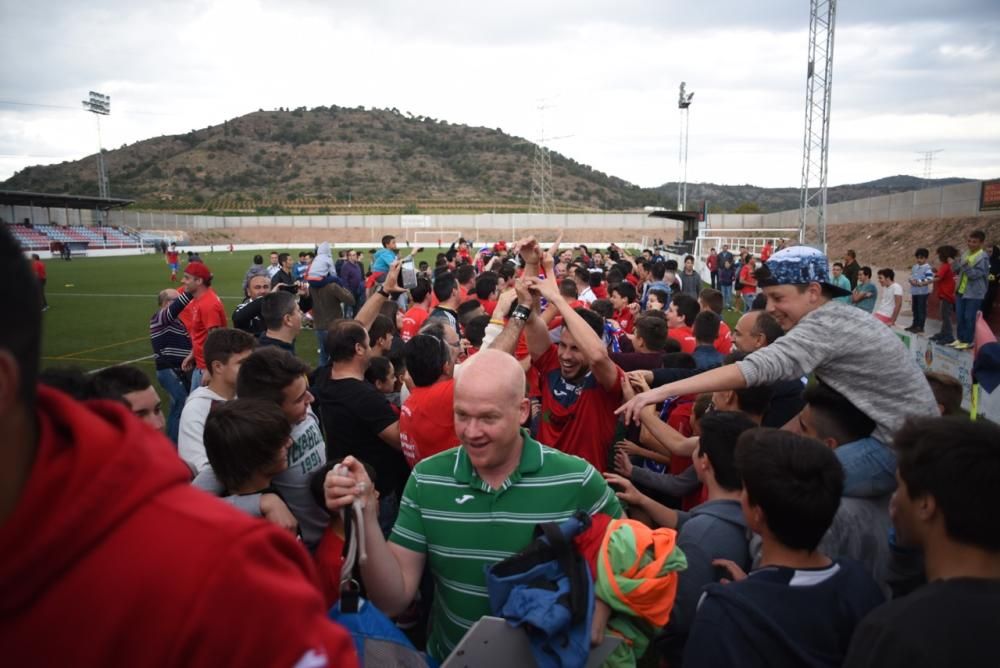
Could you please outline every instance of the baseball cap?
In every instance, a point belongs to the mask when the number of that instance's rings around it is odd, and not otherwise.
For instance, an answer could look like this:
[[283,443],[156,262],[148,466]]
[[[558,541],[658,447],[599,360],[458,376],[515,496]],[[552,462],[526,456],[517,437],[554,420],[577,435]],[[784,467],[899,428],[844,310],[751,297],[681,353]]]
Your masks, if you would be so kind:
[[850,296],[850,291],[836,286],[830,281],[829,262],[827,256],[817,249],[809,246],[794,246],[775,253],[755,271],[759,287],[766,287],[786,285],[804,285],[815,282],[828,289],[835,297]]
[[189,262],[184,269],[184,273],[203,280],[211,280],[212,275],[208,267],[203,262]]

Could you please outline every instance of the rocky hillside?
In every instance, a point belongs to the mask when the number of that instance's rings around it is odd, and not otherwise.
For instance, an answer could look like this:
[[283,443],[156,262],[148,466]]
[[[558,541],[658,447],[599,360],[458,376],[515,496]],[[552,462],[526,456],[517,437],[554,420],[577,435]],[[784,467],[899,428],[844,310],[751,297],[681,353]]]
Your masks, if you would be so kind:
[[[227,208],[240,209],[251,203],[285,204],[305,200],[315,202],[416,201],[529,203],[534,144],[499,130],[453,124],[424,117],[414,117],[395,110],[373,110],[321,107],[309,110],[260,111],[187,134],[154,138],[106,152],[105,157],[113,196],[137,199],[141,205]],[[557,154],[552,154],[553,189],[561,206],[574,209],[619,208],[643,205],[642,189]],[[23,169],[2,185],[9,189],[77,193],[97,192],[93,156],[81,160]]]
[[[179,135],[157,137],[104,152],[113,196],[135,199],[139,207],[221,212],[335,212],[350,207],[371,212],[420,213],[436,210],[527,210],[531,190],[534,144],[496,129],[462,125],[387,109],[330,107],[254,112],[217,125]],[[553,192],[556,210],[632,209],[650,205],[675,207],[676,183],[644,189],[556,153],[552,153]],[[798,207],[798,188],[689,184],[688,203],[708,200],[711,211],[776,211]],[[25,168],[0,185],[4,189],[77,194],[97,194],[93,155],[76,161]],[[869,183],[831,188],[828,195],[831,202],[919,188],[925,181],[901,175]],[[963,179],[940,179],[931,184],[942,185]]]

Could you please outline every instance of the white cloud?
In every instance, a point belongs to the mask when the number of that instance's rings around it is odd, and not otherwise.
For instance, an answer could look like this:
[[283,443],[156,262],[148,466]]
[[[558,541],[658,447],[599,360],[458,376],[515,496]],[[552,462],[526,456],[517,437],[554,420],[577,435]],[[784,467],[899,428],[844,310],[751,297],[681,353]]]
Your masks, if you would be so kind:
[[[696,93],[691,112],[689,180],[795,187],[801,171],[807,12],[798,2],[756,3],[734,2],[692,3],[627,0],[614,6],[589,0],[573,3],[511,1],[504,3],[345,1],[329,3],[263,0],[175,1],[139,8],[127,3],[27,5],[0,0],[0,10],[9,24],[0,57],[16,65],[0,71],[0,100],[77,107],[88,89],[112,95],[112,116],[104,121],[104,146],[113,148],[152,136],[185,132],[262,108],[328,105],[394,107],[458,123],[495,127],[532,139],[540,136],[542,116],[536,108],[545,97],[544,131],[558,152],[645,187],[677,178],[678,113],[676,107],[677,85],[684,79]],[[1000,176],[1000,61],[994,35],[1000,21],[994,4],[972,1],[941,8],[933,2],[883,3],[877,8],[842,5],[836,42],[830,171],[830,184],[922,171],[916,151],[944,148],[935,164],[935,176]],[[0,180],[25,166],[92,154],[96,144],[93,119],[82,111],[0,105]]]

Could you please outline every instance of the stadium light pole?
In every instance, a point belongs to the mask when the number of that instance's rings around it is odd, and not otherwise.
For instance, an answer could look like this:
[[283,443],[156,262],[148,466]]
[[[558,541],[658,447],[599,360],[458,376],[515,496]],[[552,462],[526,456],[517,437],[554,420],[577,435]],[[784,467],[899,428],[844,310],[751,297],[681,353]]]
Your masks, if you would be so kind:
[[686,81],[680,83],[678,106],[681,118],[680,129],[679,156],[679,165],[682,177],[678,184],[677,210],[686,210],[688,150],[689,130],[689,109],[695,92],[686,93]]
[[110,97],[90,90],[88,99],[81,102],[84,110],[95,114],[97,124],[98,144],[98,175],[99,197],[107,200],[110,196],[110,189],[104,161],[100,125],[100,117],[110,115]]

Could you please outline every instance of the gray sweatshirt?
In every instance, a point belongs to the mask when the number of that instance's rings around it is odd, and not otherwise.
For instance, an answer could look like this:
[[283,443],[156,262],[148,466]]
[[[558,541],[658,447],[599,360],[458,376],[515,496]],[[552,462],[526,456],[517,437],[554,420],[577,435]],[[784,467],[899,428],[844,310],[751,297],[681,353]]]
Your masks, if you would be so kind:
[[937,405],[926,378],[909,351],[893,331],[867,312],[838,302],[830,301],[804,316],[792,329],[773,343],[752,353],[737,365],[749,386],[770,384],[780,380],[795,379],[814,372],[818,379],[846,397],[859,409],[876,422],[874,437],[886,444],[891,443],[892,436],[908,416],[934,416],[938,414]]
[[[304,543],[311,551],[316,548],[329,521],[329,515],[313,500],[309,487],[309,479],[314,472],[326,464],[325,445],[316,416],[309,410],[305,419],[293,427],[291,435],[294,442],[288,452],[288,468],[271,480],[272,486],[280,495],[298,522]],[[235,496],[226,496],[225,500],[236,507],[252,515],[260,516],[260,493]],[[192,484],[203,490],[216,495],[222,494],[224,489],[209,465],[196,477]]]
[[982,251],[977,257],[975,262],[970,263],[968,253],[962,256],[956,266],[956,294],[961,285],[962,277],[968,277],[964,292],[960,293],[960,298],[967,299],[983,299],[987,293],[988,284],[990,257],[988,252]]

